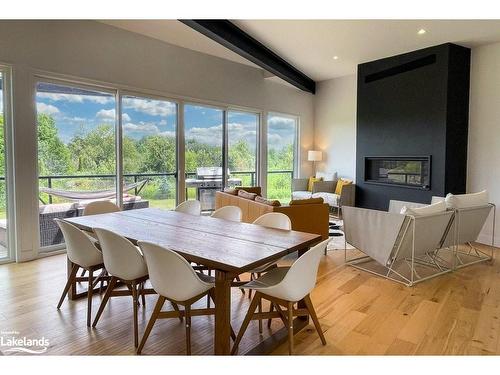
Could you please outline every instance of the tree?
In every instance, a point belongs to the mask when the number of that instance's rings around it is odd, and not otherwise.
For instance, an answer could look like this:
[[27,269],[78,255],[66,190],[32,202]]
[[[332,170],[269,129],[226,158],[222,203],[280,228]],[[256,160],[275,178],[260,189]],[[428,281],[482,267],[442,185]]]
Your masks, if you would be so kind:
[[142,138],[139,142],[137,147],[142,158],[141,165],[135,170],[139,172],[174,172],[176,169],[176,141],[174,137],[169,137],[158,135],[153,135]]
[[60,140],[54,118],[45,114],[39,114],[37,119],[38,125],[38,150],[39,172],[40,175],[62,175],[71,173],[71,157],[70,152],[64,143]]

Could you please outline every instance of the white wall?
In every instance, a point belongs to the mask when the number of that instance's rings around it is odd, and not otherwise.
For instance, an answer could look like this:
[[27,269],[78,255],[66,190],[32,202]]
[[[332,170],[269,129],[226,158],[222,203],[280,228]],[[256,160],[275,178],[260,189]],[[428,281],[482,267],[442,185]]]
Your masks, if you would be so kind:
[[339,177],[355,179],[356,171],[356,94],[357,77],[354,74],[321,82],[317,84],[317,90],[315,98],[315,147],[323,152],[323,162],[317,164],[317,170],[332,172],[338,172]]
[[[476,192],[484,189],[488,189],[490,201],[500,206],[500,43],[496,43],[479,47],[472,49],[469,131],[467,191]],[[480,237],[481,242],[491,243],[492,225],[490,216],[490,220],[485,226]],[[495,245],[500,247],[500,211],[496,209],[497,219],[495,233]]]
[[156,92],[253,108],[263,111],[283,112],[300,116],[300,151],[299,174],[310,175],[312,166],[307,161],[307,151],[313,145],[313,96],[290,87],[265,80],[261,70],[164,43],[160,41],[93,21],[0,21],[0,62],[13,65],[13,98],[15,133],[14,146],[16,190],[15,194],[18,256],[19,260],[31,259],[37,255],[38,245],[36,238],[38,208],[36,175],[37,171],[35,111],[34,102],[34,78],[36,70],[40,70]]

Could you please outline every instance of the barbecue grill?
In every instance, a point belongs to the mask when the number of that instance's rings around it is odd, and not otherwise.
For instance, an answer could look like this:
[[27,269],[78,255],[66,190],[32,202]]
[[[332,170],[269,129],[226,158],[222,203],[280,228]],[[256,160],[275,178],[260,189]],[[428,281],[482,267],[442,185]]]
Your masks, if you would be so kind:
[[[203,211],[215,209],[215,195],[216,191],[221,190],[223,186],[223,178],[222,167],[200,167],[196,169],[196,178],[190,178],[186,179],[186,188],[196,188],[196,196],[201,204],[201,208]],[[238,178],[228,178],[228,186],[241,186],[242,181]]]

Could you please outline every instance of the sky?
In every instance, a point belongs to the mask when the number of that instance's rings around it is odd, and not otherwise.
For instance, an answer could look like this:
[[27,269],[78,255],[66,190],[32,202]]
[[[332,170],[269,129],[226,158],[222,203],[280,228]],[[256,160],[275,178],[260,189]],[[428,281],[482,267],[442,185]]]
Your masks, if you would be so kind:
[[[68,144],[76,134],[90,131],[101,124],[108,124],[113,125],[115,121],[115,99],[113,95],[95,91],[91,91],[44,83],[37,92],[37,111],[54,117],[61,141]],[[177,116],[177,107],[175,103],[167,101],[125,96],[122,100],[122,113],[123,134],[137,140],[149,135],[175,136]],[[186,140],[192,140],[218,146],[222,146],[222,133],[223,111],[212,107],[190,104],[184,105],[185,135]],[[230,111],[228,117],[229,145],[233,144],[242,139],[247,141],[251,150],[255,151],[257,132],[258,116],[254,113]],[[268,147],[279,149],[293,141],[295,134],[295,123],[293,119],[276,115],[271,115],[268,122]]]

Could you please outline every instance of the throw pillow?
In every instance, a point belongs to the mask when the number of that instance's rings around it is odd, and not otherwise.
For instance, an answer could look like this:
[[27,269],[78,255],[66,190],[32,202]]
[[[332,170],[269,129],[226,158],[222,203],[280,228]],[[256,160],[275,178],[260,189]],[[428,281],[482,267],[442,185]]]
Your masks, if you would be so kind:
[[340,195],[341,195],[342,189],[344,185],[347,185],[352,184],[352,180],[340,178],[337,183],[335,191],[335,194]]
[[322,181],[322,178],[310,177],[308,181],[308,191],[311,191],[312,193],[314,183],[320,181]]
[[276,200],[271,200],[258,196],[256,196],[255,199],[256,202],[264,204],[271,206],[275,206],[276,207],[281,206],[281,205],[280,201]]
[[473,207],[487,205],[489,202],[487,189],[482,191],[477,193],[454,195],[450,193],[446,196],[445,201],[448,207],[456,209]]
[[244,190],[238,190],[238,196],[239,196],[243,198],[251,200],[255,200],[255,197],[258,195],[255,193],[251,193]]
[[228,188],[230,187],[226,188],[225,187],[224,192],[232,195],[237,195],[238,193],[236,189],[232,188]]
[[443,201],[432,204],[424,206],[425,207],[414,208],[410,208],[406,206],[404,206],[401,210],[401,214],[416,216],[422,216],[431,215],[443,212],[447,211],[446,210],[446,203]]

